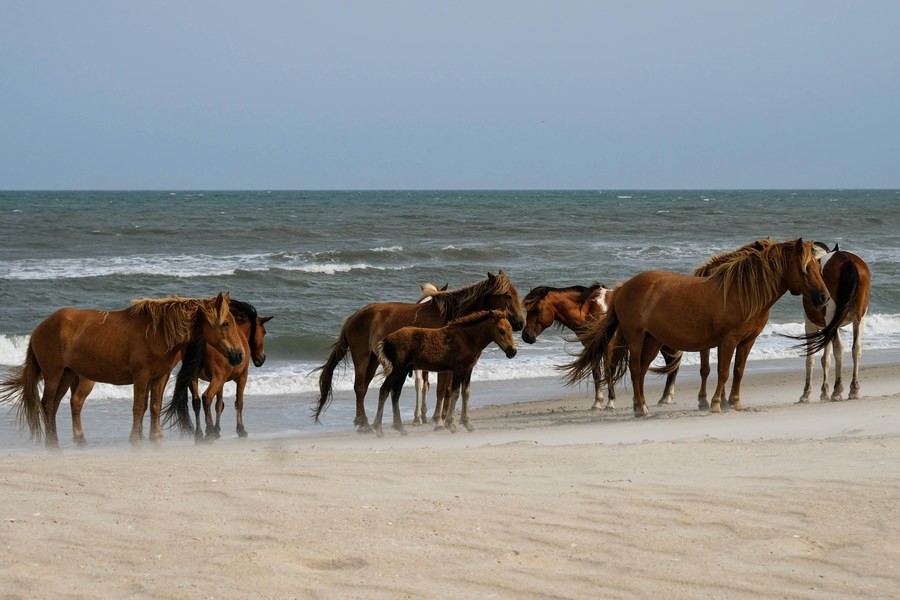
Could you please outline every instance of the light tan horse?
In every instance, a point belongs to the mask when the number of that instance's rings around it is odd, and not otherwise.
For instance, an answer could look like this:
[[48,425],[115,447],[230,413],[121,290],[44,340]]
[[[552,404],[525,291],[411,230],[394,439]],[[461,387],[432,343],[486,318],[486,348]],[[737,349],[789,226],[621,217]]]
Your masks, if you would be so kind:
[[[834,301],[828,305],[826,311],[818,310],[804,298],[805,329],[808,336],[816,334],[827,325],[838,328],[853,323],[852,357],[853,361],[852,377],[848,399],[859,399],[859,367],[862,351],[861,341],[870,292],[871,274],[865,261],[853,253],[842,251],[836,245],[829,253],[826,246],[820,261],[823,279]],[[820,349],[812,341],[806,357],[806,374],[804,390],[799,403],[808,403],[811,391],[811,381],[815,352],[822,350],[823,381],[820,391],[820,400],[841,401],[843,390],[842,374],[843,360],[843,345],[840,334],[833,336],[833,349],[835,364],[834,387],[829,397],[829,346],[826,342]]]
[[[741,409],[740,385],[749,352],[761,329],[760,319],[786,291],[807,297],[818,307],[824,307],[829,297],[810,243],[799,239],[788,242],[751,244],[717,258],[705,277],[661,271],[649,271],[639,274],[617,287],[611,307],[605,319],[592,326],[582,337],[585,347],[575,361],[563,367],[571,384],[591,375],[593,368],[602,368],[609,382],[613,383],[624,376],[626,369],[632,374],[634,416],[649,415],[643,390],[644,378],[651,362],[663,345],[685,351],[699,351],[718,348],[717,385],[710,408],[711,412],[720,412],[731,362],[734,355],[734,375],[729,402],[734,409]],[[620,341],[613,344],[616,334]]]
[[322,371],[319,378],[320,396],[317,404],[312,411],[316,423],[332,399],[332,380],[335,369],[350,355],[354,368],[354,391],[356,398],[356,415],[354,422],[360,432],[372,432],[365,410],[364,400],[367,389],[379,365],[375,352],[376,345],[390,333],[406,326],[433,328],[441,327],[458,318],[477,311],[495,309],[505,311],[514,331],[520,331],[524,325],[524,316],[517,291],[505,273],[501,270],[496,276],[488,272],[487,278],[461,288],[432,294],[430,301],[423,303],[389,302],[369,304],[346,318],[337,341],[332,345],[326,362],[318,369]]
[[[229,310],[228,294],[210,299],[186,298],[149,299],[135,300],[128,309],[113,311],[88,310],[64,308],[57,311],[37,326],[31,335],[24,364],[0,385],[0,403],[15,402],[20,425],[29,427],[33,437],[39,439],[44,436],[48,447],[58,447],[56,416],[61,399],[69,389],[77,390],[81,379],[117,385],[133,385],[133,421],[130,439],[135,444],[143,437],[143,418],[150,395],[151,421],[150,439],[157,441],[162,438],[159,420],[164,388],[172,369],[191,340],[202,337],[218,351],[226,355],[233,365],[243,361],[239,331]],[[43,394],[37,393],[41,379],[44,383]]]
[[463,400],[460,422],[469,431],[473,430],[468,415],[471,373],[483,351],[493,341],[503,350],[508,358],[513,358],[517,352],[510,323],[504,311],[491,310],[477,312],[458,319],[441,328],[404,327],[388,335],[376,345],[376,353],[385,373],[385,379],[380,389],[378,407],[373,427],[380,438],[383,434],[381,426],[385,401],[388,395],[392,395],[393,427],[405,435],[400,415],[399,398],[406,377],[410,376],[414,369],[451,373],[451,385],[447,417],[445,426],[455,433],[455,406],[461,391]]

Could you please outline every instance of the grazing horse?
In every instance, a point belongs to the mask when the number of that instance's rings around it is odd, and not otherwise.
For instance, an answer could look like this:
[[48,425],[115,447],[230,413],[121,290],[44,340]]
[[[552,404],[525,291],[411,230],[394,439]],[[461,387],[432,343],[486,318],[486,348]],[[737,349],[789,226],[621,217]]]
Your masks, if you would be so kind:
[[416,369],[451,373],[451,387],[446,427],[455,433],[456,429],[454,421],[455,406],[461,390],[463,402],[460,421],[469,431],[473,430],[468,415],[471,373],[483,350],[492,342],[496,343],[505,353],[508,358],[513,358],[517,353],[511,324],[503,311],[491,310],[473,313],[456,320],[441,328],[403,327],[388,335],[376,345],[376,354],[385,372],[385,379],[380,389],[378,405],[374,426],[377,436],[382,437],[382,421],[384,405],[388,394],[392,396],[393,427],[405,435],[400,415],[399,398],[405,379]]
[[[602,367],[608,381],[614,382],[624,376],[626,368],[632,375],[634,416],[649,415],[643,391],[644,378],[651,362],[663,345],[686,351],[701,351],[716,347],[718,352],[717,385],[710,408],[710,412],[720,412],[732,356],[735,360],[734,375],[729,402],[734,409],[741,409],[740,384],[748,354],[761,329],[760,319],[785,292],[808,297],[815,307],[824,307],[830,298],[813,253],[812,243],[798,240],[776,243],[765,241],[748,245],[715,258],[705,277],[661,271],[648,271],[639,274],[617,287],[608,315],[581,336],[585,347],[575,361],[563,367],[571,385]],[[837,331],[826,327],[814,337],[816,341]]]
[[[580,335],[592,322],[600,320],[605,316],[613,295],[612,290],[596,282],[588,287],[578,285],[561,288],[546,286],[539,286],[532,289],[522,301],[526,312],[526,323],[522,333],[522,340],[529,344],[533,344],[542,332],[557,323]],[[604,405],[604,397],[602,387],[604,380],[603,373],[598,370],[593,373],[595,397],[591,410],[615,409],[615,391],[613,386],[609,386],[609,401]],[[659,404],[670,404],[674,402],[674,383],[678,368],[667,372],[666,384]],[[678,358],[681,354],[664,347],[662,352],[667,365]]]
[[[0,403],[7,403],[18,397],[17,412],[21,427],[27,424],[33,437],[40,440],[44,433],[47,447],[58,447],[56,416],[62,396],[70,389],[77,390],[81,379],[119,385],[133,385],[133,420],[130,441],[136,444],[143,436],[142,421],[150,394],[151,422],[150,439],[156,441],[162,438],[159,421],[163,390],[172,369],[190,342],[201,337],[226,356],[231,364],[238,364],[244,359],[237,327],[229,309],[229,296],[220,294],[212,299],[184,298],[151,299],[135,300],[128,309],[113,311],[87,310],[64,308],[57,311],[37,326],[31,335],[24,364],[0,385]],[[43,395],[38,395],[38,384],[42,378],[44,382]]]
[[372,432],[365,410],[364,400],[367,389],[379,365],[375,350],[376,344],[389,334],[402,327],[412,325],[429,328],[441,327],[458,318],[476,311],[494,309],[505,311],[514,330],[519,332],[524,325],[524,316],[517,291],[505,273],[501,270],[496,276],[488,272],[487,278],[459,289],[433,293],[431,301],[420,304],[396,302],[372,303],[349,316],[344,323],[337,341],[332,345],[325,363],[317,369],[322,371],[319,379],[320,397],[312,412],[316,423],[331,401],[333,372],[350,354],[354,368],[354,390],[356,398],[356,415],[354,422],[360,432]]
[[[837,323],[837,328],[853,323],[853,340],[852,344],[853,370],[848,399],[859,399],[859,365],[862,352],[861,340],[869,297],[871,274],[867,265],[858,255],[843,251],[836,245],[829,253],[825,245],[820,261],[822,277],[833,300],[827,307],[825,312],[818,310],[804,298],[805,332],[809,335],[814,335],[828,323]],[[823,370],[823,381],[820,393],[820,400],[841,401],[843,389],[842,377],[843,357],[843,344],[839,334],[833,338],[833,350],[835,362],[835,375],[833,391],[829,397],[829,344],[822,346],[823,353],[821,361]],[[806,357],[806,374],[804,390],[800,399],[801,403],[809,402],[815,348],[811,348]]]
[[[224,408],[223,393],[225,382],[232,381],[236,383],[236,431],[239,437],[248,437],[242,420],[243,396],[249,372],[249,363],[251,359],[256,367],[261,367],[266,359],[264,340],[266,333],[265,324],[273,317],[259,317],[255,307],[247,303],[231,299],[230,309],[239,329],[245,358],[240,364],[232,366],[220,353],[211,350],[202,342],[196,353],[187,352],[177,377],[172,399],[163,410],[164,423],[176,422],[182,430],[193,433],[197,442],[204,439],[200,418],[201,398],[206,422],[206,439],[220,438],[220,419]],[[187,391],[189,387],[196,421],[196,429],[192,426],[187,410]],[[201,397],[198,391],[198,378],[211,382]],[[216,416],[214,424],[211,413],[212,398],[216,398]]]

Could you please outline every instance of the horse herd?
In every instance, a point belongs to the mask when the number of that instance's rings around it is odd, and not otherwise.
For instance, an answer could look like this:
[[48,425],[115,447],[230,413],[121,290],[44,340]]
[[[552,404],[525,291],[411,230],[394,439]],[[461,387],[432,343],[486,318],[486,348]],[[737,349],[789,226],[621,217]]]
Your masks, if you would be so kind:
[[[319,372],[319,397],[311,415],[317,422],[331,401],[333,373],[348,358],[353,362],[357,431],[382,433],[381,425],[386,397],[391,396],[394,428],[405,434],[399,411],[399,399],[405,378],[417,372],[415,424],[426,421],[427,372],[437,373],[438,400],[433,413],[434,427],[455,430],[455,406],[461,394],[460,423],[471,431],[468,409],[472,370],[484,349],[493,341],[512,359],[517,353],[513,332],[518,331],[528,344],[554,323],[572,330],[584,347],[570,363],[559,367],[569,385],[590,378],[596,390],[592,409],[615,407],[615,384],[630,372],[635,417],[649,414],[644,394],[644,380],[654,358],[661,352],[666,365],[651,369],[668,375],[660,404],[672,403],[675,378],[684,350],[701,353],[699,408],[720,412],[732,359],[735,363],[728,404],[741,409],[740,386],[749,352],[768,319],[771,306],[788,291],[803,298],[806,333],[798,338],[807,350],[806,380],[801,402],[809,402],[814,353],[823,350],[821,399],[839,400],[843,392],[840,327],[853,323],[853,368],[849,398],[858,398],[862,329],[869,295],[870,273],[864,261],[854,254],[800,239],[780,243],[765,239],[716,256],[689,275],[663,271],[644,271],[611,290],[601,285],[534,288],[522,299],[504,271],[454,291],[427,285],[419,302],[373,302],[347,317]],[[32,331],[24,363],[0,382],[0,403],[14,404],[20,425],[49,447],[58,447],[56,416],[62,397],[70,391],[74,442],[85,443],[79,414],[95,382],[134,386],[132,444],[143,439],[143,415],[150,409],[150,440],[162,438],[161,419],[203,439],[199,410],[204,408],[207,437],[219,437],[223,383],[235,380],[237,433],[246,436],[242,418],[243,396],[250,360],[258,367],[264,363],[265,324],[273,317],[260,317],[252,306],[221,294],[212,299],[176,298],[137,300],[128,309],[113,311],[61,308]],[[384,374],[374,424],[370,424],[364,406],[365,393],[380,366]],[[706,389],[711,349],[717,350],[717,385],[708,403]],[[162,409],[163,390],[177,362],[182,362],[171,401]],[[836,380],[829,396],[829,351],[834,346]],[[197,427],[191,421],[186,396],[190,390]],[[198,378],[211,382],[202,396],[198,392]],[[211,415],[212,398],[217,401],[215,422]]]

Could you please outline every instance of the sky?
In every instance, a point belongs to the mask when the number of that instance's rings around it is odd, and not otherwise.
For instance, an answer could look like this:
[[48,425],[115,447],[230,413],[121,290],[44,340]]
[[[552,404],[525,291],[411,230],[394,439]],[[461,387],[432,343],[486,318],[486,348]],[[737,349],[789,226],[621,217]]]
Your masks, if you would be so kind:
[[114,0],[0,0],[0,189],[621,189],[900,188],[900,1],[887,1],[499,0],[339,0],[311,1],[155,0],[149,3]]

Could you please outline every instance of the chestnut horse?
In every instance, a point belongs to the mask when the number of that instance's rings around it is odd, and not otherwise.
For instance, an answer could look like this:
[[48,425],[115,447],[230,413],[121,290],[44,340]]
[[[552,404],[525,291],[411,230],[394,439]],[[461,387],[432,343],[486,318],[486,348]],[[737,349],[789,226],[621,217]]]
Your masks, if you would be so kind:
[[[204,439],[200,418],[201,400],[205,416],[206,430],[206,440],[220,438],[220,419],[224,409],[223,392],[225,383],[232,381],[236,383],[236,432],[239,437],[247,437],[242,417],[244,391],[248,377],[250,359],[256,367],[261,367],[266,359],[264,340],[266,333],[265,324],[273,317],[259,317],[256,309],[250,303],[230,300],[230,311],[234,317],[241,335],[244,359],[240,364],[232,366],[220,353],[210,350],[204,341],[195,355],[187,351],[177,378],[172,400],[164,407],[163,420],[165,424],[172,422],[177,423],[183,431],[193,433],[197,441]],[[187,391],[189,387],[196,421],[196,430],[191,422],[187,409]],[[198,378],[211,382],[201,397],[198,388]],[[216,416],[214,424],[211,413],[212,399],[216,398]]]
[[388,394],[392,397],[393,427],[405,435],[400,415],[399,398],[405,379],[416,369],[451,373],[451,384],[446,427],[455,432],[455,406],[461,390],[463,400],[460,422],[469,431],[473,430],[468,415],[471,373],[483,350],[493,341],[505,352],[507,358],[513,358],[517,353],[511,324],[504,311],[490,310],[476,312],[460,318],[441,328],[426,328],[409,326],[398,329],[379,342],[376,347],[376,354],[383,367],[385,379],[380,389],[378,407],[374,423],[375,432],[380,438],[383,434],[382,427],[383,408]]
[[[533,344],[542,332],[556,323],[580,334],[593,322],[600,320],[605,316],[612,298],[612,290],[596,282],[588,287],[578,285],[561,288],[546,286],[539,286],[532,289],[522,301],[526,312],[526,323],[522,333],[522,340],[529,344]],[[604,397],[602,387],[604,380],[603,373],[598,370],[593,373],[595,397],[591,410],[615,409],[615,391],[613,386],[609,386],[609,401],[604,405]],[[670,404],[674,402],[674,383],[677,373],[677,367],[673,370],[666,370],[667,376],[665,388],[658,404]],[[662,353],[667,365],[680,357],[680,353],[664,347]]]
[[[0,385],[0,404],[17,400],[17,413],[22,428],[27,424],[33,437],[39,440],[44,434],[47,447],[58,447],[56,416],[61,399],[69,388],[78,389],[80,379],[120,385],[133,385],[133,421],[130,441],[136,444],[143,436],[143,418],[150,394],[151,422],[150,439],[156,441],[162,438],[159,421],[163,391],[171,371],[190,341],[202,337],[235,365],[244,360],[237,328],[229,309],[228,294],[209,299],[179,298],[135,300],[128,309],[114,311],[86,310],[67,308],[60,309],[37,326],[31,335],[24,364]],[[44,382],[43,395],[37,393],[41,378]]]
[[[710,412],[720,412],[730,365],[734,354],[735,366],[729,404],[740,410],[740,385],[748,354],[761,329],[760,316],[768,313],[772,305],[787,292],[808,297],[816,307],[823,307],[830,299],[810,242],[799,239],[787,242],[760,242],[717,257],[704,277],[661,271],[643,272],[618,286],[606,317],[581,336],[585,347],[575,361],[563,367],[571,384],[583,379],[597,368],[603,368],[608,381],[613,383],[624,376],[626,367],[632,375],[634,416],[649,415],[643,392],[644,378],[651,362],[663,345],[686,351],[701,351],[716,347],[718,352],[717,385],[710,408]],[[837,331],[826,327],[810,341],[833,335]]]
[[[824,314],[804,298],[805,328],[807,335],[814,335],[828,323],[837,323],[837,328],[853,323],[853,340],[852,345],[853,369],[848,399],[859,399],[859,365],[862,352],[861,341],[869,297],[871,274],[867,265],[858,255],[843,251],[837,245],[828,253],[826,245],[820,258],[822,277],[833,300],[828,306]],[[843,357],[843,344],[839,334],[833,338],[833,350],[835,362],[835,374],[833,391],[829,397],[829,348],[827,343],[820,348],[811,346],[806,358],[806,376],[804,390],[800,400],[801,404],[809,401],[815,352],[822,348],[823,381],[820,393],[820,400],[841,401],[843,389],[842,377]]]
[[375,352],[376,344],[392,332],[402,327],[412,325],[429,328],[441,327],[455,319],[480,310],[496,309],[506,311],[514,331],[520,331],[524,325],[524,316],[517,291],[505,273],[501,270],[496,276],[488,272],[487,278],[459,289],[433,293],[429,302],[420,303],[387,302],[370,304],[349,316],[344,322],[338,339],[332,346],[325,364],[318,368],[321,372],[319,380],[320,397],[312,413],[316,423],[332,399],[332,380],[335,369],[350,355],[354,368],[354,391],[356,398],[356,415],[354,422],[360,432],[372,432],[365,410],[364,400],[367,389],[379,365]]

